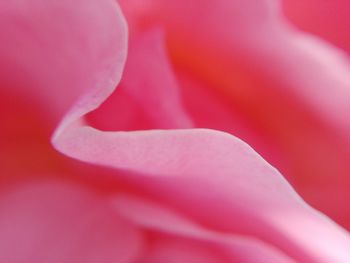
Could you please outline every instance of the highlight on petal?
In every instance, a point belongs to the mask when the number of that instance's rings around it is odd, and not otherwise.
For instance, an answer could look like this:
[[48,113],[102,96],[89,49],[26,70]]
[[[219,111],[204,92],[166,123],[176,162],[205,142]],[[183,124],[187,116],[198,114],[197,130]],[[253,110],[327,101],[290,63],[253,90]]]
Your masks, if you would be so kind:
[[40,182],[35,181],[12,185],[0,193],[0,257],[2,262],[85,262],[89,263],[104,262],[108,263],[117,262],[125,263],[134,262],[141,250],[143,242],[142,237],[137,229],[119,217],[104,198],[80,186],[56,181]]
[[[159,200],[175,206],[184,213],[215,229],[253,236],[279,248],[289,256],[297,260],[315,262],[322,261],[344,261],[349,260],[350,239],[347,232],[314,211],[305,204],[290,187],[280,174],[266,163],[244,143],[230,135],[210,130],[149,131],[131,132],[102,132],[89,127],[71,127],[54,140],[57,149],[70,156],[86,162],[134,172],[149,177],[146,181],[139,177],[139,184],[146,188]],[[297,220],[288,221],[293,216]],[[313,221],[313,228],[309,226]]]

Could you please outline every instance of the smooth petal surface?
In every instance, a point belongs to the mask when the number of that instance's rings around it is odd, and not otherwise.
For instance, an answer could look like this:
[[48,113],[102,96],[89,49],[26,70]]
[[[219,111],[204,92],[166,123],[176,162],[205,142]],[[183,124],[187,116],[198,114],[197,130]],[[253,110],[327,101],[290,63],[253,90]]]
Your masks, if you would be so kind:
[[279,250],[255,238],[245,236],[216,232],[199,226],[187,219],[183,218],[167,208],[161,206],[144,200],[126,196],[119,195],[115,201],[115,206],[119,214],[128,220],[145,229],[154,232],[151,238],[157,240],[151,246],[145,258],[151,257],[152,259],[157,258],[157,260],[149,262],[161,262],[158,258],[171,258],[176,262],[182,262],[181,257],[191,257],[191,260],[186,262],[281,262],[294,262]]
[[[126,199],[124,204],[133,208],[122,210],[119,198],[113,212],[104,198],[79,187],[55,184],[29,185],[2,192],[0,200],[0,230],[4,261],[20,261],[22,256],[34,262],[56,260],[65,262],[133,262],[140,253],[142,242],[139,232],[125,220],[130,220],[138,226],[166,233],[157,237],[145,260],[162,261],[171,253],[176,261],[220,261],[215,252],[202,250],[196,239],[222,242],[222,232],[240,237],[233,243],[240,245],[246,236],[245,250],[237,250],[236,255],[248,257],[246,245],[258,246],[258,252],[275,261],[291,259],[303,262],[349,262],[350,239],[347,232],[305,204],[279,173],[242,141],[226,133],[205,129],[134,131],[101,131],[90,126],[86,115],[103,103],[118,84],[126,53],[126,27],[115,1],[54,2],[32,1],[30,6],[23,0],[0,4],[4,22],[1,29],[9,40],[0,50],[4,71],[0,84],[7,91],[13,87],[14,93],[44,104],[51,109],[52,123],[66,113],[52,137],[52,143],[61,153],[87,163],[107,167],[124,181],[163,204],[162,206]],[[293,33],[277,23],[275,1],[203,1],[201,5],[196,2],[176,2],[166,5],[163,1],[152,7],[156,19],[145,24],[166,20],[167,29],[175,30],[169,39],[179,39],[170,49],[172,56],[177,59],[177,65],[187,64],[186,58],[196,62],[188,67],[190,71],[218,86],[219,92],[250,97],[257,90],[253,84],[247,93],[230,93],[231,77],[221,78],[220,72],[226,73],[232,71],[232,55],[224,57],[227,49],[245,53],[236,60],[254,62],[255,56],[277,54],[271,61],[283,61],[283,67],[264,71],[273,81],[275,72],[281,74],[284,82],[288,78],[287,69],[295,69],[298,56],[310,58],[306,64],[315,70],[320,51],[314,56],[308,47],[309,39],[298,41]],[[146,124],[150,121],[162,128],[192,127],[192,123],[182,108],[176,85],[162,48],[153,50],[154,39],[139,39],[141,45],[131,50],[130,61],[148,58],[141,49],[156,57],[150,67],[151,71],[163,69],[162,76],[151,75],[146,64],[135,65],[126,75],[127,94],[142,106],[140,112],[147,112]],[[288,87],[296,106],[313,99],[306,112],[321,112],[337,131],[345,127],[343,115],[333,120],[333,113],[343,113],[347,108],[346,99],[336,104],[333,96],[318,95],[313,88],[318,82],[312,78],[306,92],[296,86],[307,83],[302,72],[295,74],[303,80]],[[210,74],[200,66],[207,57],[210,61],[219,61],[219,66]],[[322,80],[329,84],[340,75],[329,73],[323,61],[321,67],[326,73]],[[171,87],[172,100],[159,84],[163,81]],[[149,99],[139,95],[154,92],[161,96]],[[196,59],[188,55],[197,49],[196,43],[200,43]],[[253,63],[253,70],[263,69],[263,63]],[[295,59],[284,54],[286,50],[294,50]],[[145,83],[145,93],[139,93],[140,83]],[[227,34],[227,22],[232,25],[231,34]],[[163,110],[158,115],[153,112],[158,106]],[[340,66],[341,56],[335,59],[335,65]],[[186,250],[180,242],[184,240],[190,249]],[[193,20],[193,12],[203,19]],[[287,44],[287,48],[278,48],[280,43]],[[181,30],[188,25],[192,26],[189,31]],[[12,50],[20,45],[22,52]],[[271,91],[278,90],[278,86],[272,85]],[[169,99],[172,107],[163,102]],[[21,46],[21,39],[29,40]],[[319,110],[324,103],[327,110]],[[222,65],[231,69],[222,71]],[[59,22],[50,24],[52,18]],[[266,38],[267,31],[273,39]],[[215,52],[205,52],[208,47]],[[217,78],[226,81],[216,83]],[[29,84],[25,93],[24,84]],[[172,233],[177,238],[168,238]],[[17,248],[21,253],[12,253]],[[206,38],[207,33],[215,37]],[[122,220],[116,212],[122,213]]]
[[164,129],[188,128],[193,127],[192,121],[182,105],[180,90],[168,60],[164,44],[164,38],[161,30],[153,29],[131,39],[130,44],[128,58],[122,78],[115,92],[96,110],[91,113],[87,116],[88,121],[94,126],[104,130],[136,130],[161,128]]
[[183,239],[172,236],[168,236],[160,235],[159,237],[155,237],[149,245],[147,251],[139,261],[136,261],[136,263],[161,263],[165,262],[174,263],[188,262],[195,263],[221,263],[228,262],[224,257],[217,255],[210,247],[195,241]]
[[126,45],[127,39],[125,22],[117,4],[112,0],[82,0],[74,1],[17,0],[13,1],[0,1],[0,27],[2,42],[0,49],[0,88],[6,91],[23,97],[30,103],[40,105],[44,108],[43,115],[49,117],[45,120],[54,125],[81,95],[92,96],[99,92],[100,87],[104,87],[103,91],[108,93],[106,86],[120,78],[121,72],[126,54]]
[[264,153],[264,157],[271,165],[284,163],[282,156],[284,155],[281,149],[270,143],[268,139],[265,138],[263,134],[259,133],[259,127],[253,125],[250,121],[240,114],[240,110],[236,108],[236,105],[231,103],[230,99],[215,91],[207,84],[184,70],[177,69],[176,72],[181,87],[183,104],[186,110],[191,117],[196,128],[206,128],[223,131],[227,132],[253,145],[255,150],[260,153]]
[[115,80],[119,79],[126,54],[127,44],[126,24],[117,4],[113,0],[61,1],[29,0],[0,1],[0,30],[1,34],[0,57],[0,102],[1,106],[0,153],[1,172],[0,179],[12,180],[25,177],[39,177],[54,174],[63,174],[68,178],[70,162],[55,151],[49,143],[49,138],[54,128],[62,117],[77,99],[81,95],[88,96],[87,92],[97,92],[102,85],[103,91],[108,92],[105,88],[109,85],[111,77]]
[[[300,32],[285,21],[279,1],[192,1],[190,5],[185,1],[176,1],[169,5],[163,1],[151,0],[144,0],[139,8],[130,8],[128,3],[121,0],[122,7],[132,27],[132,32],[142,31],[155,24],[164,26],[169,50],[175,67],[181,71],[185,71],[216,92],[230,100],[235,109],[261,137],[263,142],[258,142],[255,137],[247,136],[242,131],[242,138],[265,156],[289,179],[306,200],[328,214],[346,226],[350,226],[350,211],[346,201],[350,198],[348,189],[350,184],[349,169],[350,123],[348,119],[350,92],[349,64],[347,55],[333,46],[311,35]],[[272,146],[283,158],[270,158],[271,147],[264,148],[263,144]]]
[[[52,138],[53,143],[58,150],[67,155],[86,162],[135,173],[135,175],[125,178],[167,205],[188,216],[206,226],[216,230],[256,237],[269,244],[278,248],[292,258],[298,261],[314,262],[345,261],[349,260],[350,239],[347,232],[338,227],[326,218],[307,206],[297,195],[278,172],[270,166],[249,147],[241,141],[228,134],[209,130],[187,130],[123,132],[119,131],[104,132],[87,126],[83,117],[93,107],[88,104],[97,105],[107,98],[102,95],[91,101],[87,99],[67,115]],[[263,13],[254,19],[267,18],[273,5],[262,6]],[[252,29],[251,34],[241,39],[252,40]],[[249,28],[249,19],[244,20]],[[257,35],[253,39],[262,37]]]
[[321,1],[315,0],[282,0],[284,12],[288,19],[299,28],[323,38],[350,53],[350,38],[348,33],[348,29],[350,24],[350,5],[349,1],[345,0]]
[[[349,259],[350,240],[347,232],[337,227],[330,221],[306,206],[288,185],[281,175],[272,168],[242,142],[229,135],[213,131],[199,130],[178,131],[102,132],[89,127],[76,127],[63,133],[53,141],[58,149],[68,155],[84,161],[148,175],[149,179],[139,181],[160,199],[176,206],[183,212],[204,223],[217,229],[255,236],[282,249],[286,253],[297,260],[310,262],[345,261]],[[295,218],[291,221],[286,219]]]
[[69,263],[73,262],[82,263],[111,262],[131,263],[137,258],[143,245],[142,237],[137,229],[118,217],[106,200],[95,193],[76,185],[53,181],[48,182],[28,182],[15,185],[0,193],[0,262],[32,262]]
[[[350,124],[346,118],[349,107],[349,78],[346,74],[349,70],[349,63],[344,54],[321,40],[291,29],[281,16],[278,1],[205,1],[205,5],[194,1],[189,8],[186,1],[176,1],[171,6],[161,1],[149,0],[145,9],[130,9],[125,5],[126,14],[130,13],[131,18],[137,17],[139,24],[138,29],[154,24],[162,24],[167,30],[170,51],[175,61],[180,67],[184,67],[194,74],[210,83],[219,85],[216,89],[226,89],[226,95],[231,94],[231,99],[237,103],[244,104],[258,103],[256,109],[267,111],[271,106],[261,109],[258,96],[266,103],[272,99],[270,94],[271,90],[277,92],[275,99],[285,101],[287,96],[292,105],[302,107],[305,113],[309,113],[337,127],[341,131],[349,128]],[[248,73],[250,77],[254,76],[254,80],[249,82],[246,78]],[[253,105],[246,105],[250,107],[250,111],[254,110]],[[265,66],[268,58],[270,67]]]
[[39,108],[29,103],[23,98],[22,99],[0,92],[0,103],[1,107],[0,114],[0,162],[1,166],[0,179],[1,185],[6,181],[25,176],[26,177],[32,174],[42,174],[46,175],[51,174],[53,169],[58,173],[65,169],[64,158],[53,149],[48,140],[50,133],[50,125],[43,123],[40,114],[40,106]]

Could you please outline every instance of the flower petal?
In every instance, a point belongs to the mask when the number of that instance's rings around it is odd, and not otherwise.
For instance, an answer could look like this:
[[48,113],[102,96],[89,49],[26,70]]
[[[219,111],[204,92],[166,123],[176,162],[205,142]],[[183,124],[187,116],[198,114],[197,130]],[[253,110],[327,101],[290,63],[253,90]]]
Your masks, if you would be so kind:
[[152,237],[152,241],[147,248],[147,250],[140,260],[137,261],[137,263],[161,263],[165,262],[170,263],[180,263],[184,262],[199,263],[221,263],[230,262],[219,256],[210,247],[202,244],[199,244],[191,240],[182,239],[170,236],[159,235],[155,237]]
[[[111,81],[115,83],[120,77],[126,53],[126,26],[118,6],[113,0],[78,0],[73,2],[68,0],[56,1],[34,0],[30,1],[22,0],[0,2],[0,30],[3,41],[0,47],[0,88],[22,96],[32,103],[40,104],[44,108],[43,115],[48,115],[48,119],[54,126],[58,120],[69,109],[79,96],[87,92],[97,92],[101,86],[109,86]],[[109,92],[105,88],[103,92]]]
[[[192,1],[189,6],[187,1],[176,1],[169,5],[162,1],[152,0],[144,0],[140,8],[128,8],[128,4],[121,0],[122,7],[133,28],[131,32],[139,32],[155,24],[164,26],[166,31],[168,47],[176,68],[187,72],[211,89],[230,100],[235,110],[260,136],[262,143],[244,132],[235,132],[270,161],[284,174],[308,202],[330,215],[345,226],[350,226],[350,209],[345,200],[350,199],[348,188],[350,184],[349,172],[350,123],[347,116],[350,109],[350,82],[349,73],[350,69],[348,57],[344,52],[311,35],[303,33],[291,26],[282,15],[280,1],[244,1],[240,0],[228,1]],[[270,158],[271,147],[281,154],[282,158]],[[264,144],[273,146],[264,148]]]
[[184,109],[180,98],[181,94],[172,70],[169,64],[164,44],[164,38],[161,30],[157,29],[153,29],[131,39],[128,57],[122,79],[116,90],[99,108],[91,113],[87,116],[89,123],[94,126],[104,130],[138,130],[156,128],[170,129],[171,128],[188,128],[193,126],[192,122]]
[[[299,260],[344,260],[349,258],[348,250],[350,246],[350,240],[347,233],[322,216],[306,206],[284,180],[282,176],[268,165],[246,145],[242,142],[227,134],[206,130],[152,131],[134,132],[102,132],[89,127],[73,127],[55,138],[54,142],[57,149],[66,154],[83,161],[144,174],[150,177],[146,182],[139,177],[139,184],[149,187],[151,192],[161,199],[179,207],[187,214],[219,229],[256,236],[267,242],[279,247],[284,251]],[[313,228],[309,226],[313,221]],[[295,220],[289,221],[292,216]],[[335,245],[330,247],[329,242]]]
[[[253,237],[242,236],[233,234],[216,232],[202,227],[158,204],[152,203],[145,200],[129,196],[117,195],[115,202],[115,206],[119,214],[128,220],[143,228],[152,232],[152,239],[162,239],[156,243],[156,251],[150,250],[148,253],[154,257],[175,255],[180,256],[188,256],[192,254],[197,261],[194,260],[186,262],[207,262],[202,258],[217,258],[209,262],[220,262],[292,262],[292,260],[275,248]],[[185,253],[179,253],[180,248]],[[185,262],[179,260],[173,262]],[[181,243],[186,245],[181,247]],[[199,256],[202,261],[198,260]]]
[[133,262],[138,256],[143,242],[139,232],[134,227],[122,220],[117,215],[103,198],[94,193],[75,185],[52,181],[50,182],[29,182],[9,187],[6,191],[2,191],[0,195],[0,253],[2,262],[89,262],[93,263],[100,262]]
[[[35,78],[37,90],[33,97],[43,94],[44,100],[49,103],[53,100],[51,95],[57,96],[56,105],[52,106],[57,112],[57,116],[68,109],[75,100],[80,99],[74,106],[54,134],[53,141],[57,149],[69,156],[94,164],[135,172],[138,176],[145,175],[150,179],[144,186],[155,196],[161,197],[164,202],[200,222],[216,230],[232,232],[256,237],[271,245],[278,247],[294,259],[301,261],[348,261],[350,242],[347,233],[319,214],[305,205],[279,174],[242,142],[227,134],[205,130],[135,132],[102,132],[90,127],[85,127],[84,114],[96,108],[111,92],[118,81],[125,50],[121,40],[121,34],[114,35],[113,42],[107,37],[97,43],[103,43],[109,47],[92,53],[88,46],[89,59],[79,62],[88,68],[81,71],[76,71],[75,60],[63,72],[60,64],[41,76],[32,73],[37,72],[35,67],[29,75]],[[88,262],[104,261],[130,262],[139,252],[140,238],[136,230],[115,215],[99,201],[75,187],[67,191],[66,187],[44,187],[43,191],[30,187],[26,190],[3,194],[0,205],[4,213],[0,215],[0,227],[3,226],[2,254],[7,261],[22,260],[21,256],[33,261],[50,261],[51,256],[62,261]],[[58,76],[50,74],[56,70],[63,76],[53,87],[56,92],[59,87],[78,88],[65,98],[44,92],[46,88]],[[4,55],[4,61],[11,60],[11,73],[16,72],[18,64],[24,72],[31,68],[25,63],[27,57],[9,58]],[[238,16],[239,20],[235,28],[239,33],[249,20],[246,12]],[[120,43],[121,53],[107,52],[106,60],[99,61],[101,52],[115,50],[113,45]],[[95,240],[85,240],[87,228],[97,236]],[[255,19],[250,26],[262,21],[260,16],[253,12]],[[32,62],[37,53],[25,52]],[[46,61],[44,58],[38,62],[41,71]],[[18,236],[21,243],[10,239]],[[14,248],[21,249],[20,253],[13,253]],[[189,259],[196,255],[189,254],[184,257]],[[211,210],[210,214],[204,209],[204,205]],[[118,16],[113,23],[121,23]],[[55,61],[55,55],[47,61]],[[71,241],[67,247],[67,235]],[[223,17],[227,18],[230,14],[224,13]],[[26,43],[26,47],[31,47],[32,43]],[[90,72],[89,63],[94,65]],[[49,49],[48,56],[54,52]],[[211,33],[217,29],[210,28]],[[330,107],[338,107],[330,103]],[[72,231],[78,235],[72,236]],[[39,26],[44,23],[40,20]],[[47,43],[43,46],[51,46]],[[18,90],[22,92],[22,86]],[[173,242],[175,249],[177,244]]]
[[329,41],[350,53],[350,40],[348,30],[350,23],[350,5],[349,1],[345,0],[322,1],[312,0],[294,1],[296,0],[282,0],[283,5],[283,9],[288,19],[294,24],[301,29],[321,37]]
[[[101,91],[100,96],[88,97],[69,112],[53,136],[52,141],[56,148],[63,153],[82,161],[135,173],[135,177],[129,176],[123,178],[145,189],[158,200],[163,200],[169,207],[173,207],[197,221],[213,229],[223,231],[256,237],[267,243],[277,247],[289,256],[298,261],[316,262],[349,261],[350,240],[348,233],[306,205],[286,182],[282,176],[243,142],[228,134],[210,130],[187,130],[123,132],[103,132],[86,125],[82,117],[104,100],[108,94]],[[268,19],[272,7],[266,4],[272,2],[258,2],[257,9],[262,8],[262,14],[252,13],[253,22],[249,24],[249,12],[244,11],[241,15],[244,22],[235,27],[238,33],[247,22],[247,28],[251,29],[243,39],[246,44],[246,39],[259,39],[261,35],[254,35],[258,30],[253,27],[259,21],[263,25],[269,25],[272,20]],[[223,20],[230,18],[231,12],[223,13]],[[241,1],[234,1],[232,5],[239,9]],[[254,44],[250,43],[246,50],[253,50]],[[189,10],[196,10],[191,3]],[[217,21],[210,18],[206,21]],[[203,6],[209,10],[208,5]]]

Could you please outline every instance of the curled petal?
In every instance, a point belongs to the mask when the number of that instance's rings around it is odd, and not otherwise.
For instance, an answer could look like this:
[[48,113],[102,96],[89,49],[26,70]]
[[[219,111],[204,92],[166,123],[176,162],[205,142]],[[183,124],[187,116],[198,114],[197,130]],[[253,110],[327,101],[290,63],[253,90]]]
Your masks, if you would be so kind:
[[[350,240],[348,233],[306,205],[278,172],[267,163],[248,146],[240,140],[228,134],[211,130],[198,129],[190,130],[158,130],[131,132],[115,131],[103,132],[87,125],[83,116],[106,99],[108,92],[101,91],[99,96],[87,97],[67,114],[52,138],[53,145],[63,153],[79,160],[120,170],[132,172],[136,176],[125,179],[149,191],[152,196],[203,224],[215,230],[255,237],[272,246],[277,248],[296,261],[317,262],[348,261],[349,257]],[[260,19],[268,21],[262,25],[267,28],[271,25],[270,12],[274,8],[268,5],[269,1],[262,1],[256,8],[263,7],[261,15],[252,16],[254,25]],[[247,28],[252,29],[242,39],[246,42],[262,38],[263,34],[253,34],[256,30],[249,26],[248,12],[243,12],[244,22],[234,29],[238,30],[248,22]],[[265,40],[262,52],[269,50],[269,40]],[[246,48],[257,52],[252,42]],[[241,1],[234,1],[232,5],[238,8]],[[224,12],[224,20],[231,17]],[[229,45],[235,42],[230,38]],[[203,9],[210,7],[204,4]],[[277,36],[279,31],[274,27]],[[208,18],[209,22],[215,21]]]
[[282,0],[283,6],[283,10],[288,19],[299,28],[303,30],[319,36],[349,52],[350,50],[350,39],[348,33],[348,28],[350,24],[350,19],[349,12],[350,8],[349,1],[345,0],[324,1],[310,0],[297,1],[289,0]]
[[[346,53],[321,39],[296,29],[283,15],[280,1],[244,1],[240,0],[228,1],[192,1],[189,7],[187,1],[177,1],[169,5],[157,0],[144,0],[140,8],[128,8],[126,2],[120,1],[133,28],[132,32],[137,32],[156,24],[161,24],[166,28],[169,51],[175,67],[190,74],[204,83],[203,88],[207,87],[229,100],[237,113],[260,135],[260,139],[243,132],[235,132],[270,161],[284,174],[308,202],[330,215],[345,226],[350,224],[350,210],[345,200],[349,200],[349,169],[350,123],[348,119],[350,95],[349,61]],[[345,1],[323,2],[311,1],[295,1],[288,5],[299,6],[308,6],[315,5],[315,13],[329,5],[332,10],[342,8],[346,14]],[[282,158],[271,158],[271,148],[279,153]],[[330,19],[323,19],[321,23],[327,23]]]
[[90,127],[81,127],[77,126],[67,130],[54,140],[56,148],[65,154],[83,161],[119,169],[127,170],[150,177],[146,182],[140,177],[139,182],[149,187],[151,192],[159,198],[181,208],[183,212],[217,229],[255,236],[280,248],[295,259],[312,261],[346,261],[349,256],[350,239],[347,232],[310,208],[303,202],[276,170],[271,167],[249,147],[241,141],[230,135],[210,130],[148,131],[132,132],[102,132]]

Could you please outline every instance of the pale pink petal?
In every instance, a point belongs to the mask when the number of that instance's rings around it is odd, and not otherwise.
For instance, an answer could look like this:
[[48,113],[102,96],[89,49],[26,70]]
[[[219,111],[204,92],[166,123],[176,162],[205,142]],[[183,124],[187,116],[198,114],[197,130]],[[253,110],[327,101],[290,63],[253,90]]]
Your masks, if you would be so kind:
[[300,261],[344,261],[349,260],[350,239],[347,232],[337,226],[328,219],[309,208],[296,194],[277,171],[271,167],[249,147],[231,135],[209,130],[151,131],[129,132],[102,132],[89,127],[73,126],[54,138],[54,144],[61,152],[83,161],[130,171],[149,176],[147,180],[137,177],[134,183],[148,188],[157,198],[175,206],[188,215],[219,230],[254,236],[278,247],[290,256]]
[[6,191],[2,190],[0,197],[0,262],[18,262],[83,263],[110,262],[131,263],[138,257],[143,241],[138,230],[118,217],[118,216],[103,198],[92,192],[79,186],[61,182],[28,182],[9,187]]
[[35,0],[18,0],[14,1],[0,1],[0,28],[2,43],[0,47],[0,88],[26,98],[28,102],[40,104],[45,109],[42,114],[50,118],[47,122],[55,124],[80,96],[88,92],[97,94],[102,86],[105,93],[111,92],[106,87],[117,81],[120,77],[126,54],[127,31],[125,23],[118,6],[113,0],[83,0],[71,1],[67,0],[57,1]]

